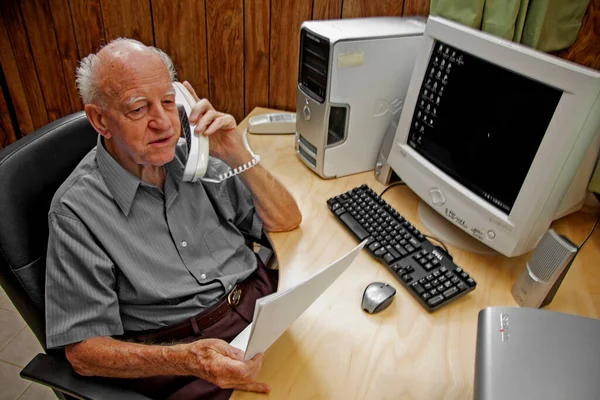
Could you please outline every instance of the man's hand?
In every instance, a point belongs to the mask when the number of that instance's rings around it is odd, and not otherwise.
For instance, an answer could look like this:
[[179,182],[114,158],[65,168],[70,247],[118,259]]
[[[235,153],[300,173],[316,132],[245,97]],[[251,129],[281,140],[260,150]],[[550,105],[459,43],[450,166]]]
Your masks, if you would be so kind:
[[[258,164],[238,175],[242,181],[250,191],[258,214],[263,223],[263,229],[269,232],[288,231],[298,226],[303,218],[297,204],[289,192],[267,171]],[[248,163],[253,157],[244,145],[242,135],[236,131],[236,123],[231,115],[217,112],[206,99],[200,100],[188,81],[182,83],[197,101],[189,117],[190,123],[197,123],[195,130],[196,134],[202,134],[210,136],[209,145],[211,155],[220,158],[232,169]]]
[[255,381],[262,364],[263,357],[260,353],[248,361],[243,361],[243,352],[231,346],[225,341],[218,339],[202,339],[189,343],[166,346],[141,344],[121,341],[108,337],[94,337],[83,341],[65,346],[65,355],[77,373],[86,376],[99,376],[119,378],[136,378],[165,375],[195,376],[220,387],[262,393],[270,392],[270,386]]
[[251,160],[251,156],[245,148],[241,135],[236,130],[237,125],[233,116],[217,111],[207,99],[200,99],[189,82],[185,81],[182,83],[192,95],[197,102],[193,107],[189,117],[190,123],[196,125],[194,132],[196,134],[210,136],[209,144],[210,154],[222,160],[232,168],[234,168]]
[[189,356],[187,361],[191,374],[225,389],[231,388],[239,390],[249,391],[261,393],[266,393],[270,392],[270,388],[267,384],[256,382],[256,378],[262,365],[263,358],[262,354],[258,354],[250,360],[243,362],[243,357],[244,353],[240,350],[219,339],[204,339],[183,345],[188,347]]

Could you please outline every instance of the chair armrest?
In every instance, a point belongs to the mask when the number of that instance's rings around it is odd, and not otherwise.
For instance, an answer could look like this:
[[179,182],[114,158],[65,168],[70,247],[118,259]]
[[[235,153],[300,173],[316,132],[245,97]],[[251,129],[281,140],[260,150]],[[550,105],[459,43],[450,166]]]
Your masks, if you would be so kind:
[[21,377],[49,387],[57,391],[79,399],[100,400],[100,399],[123,400],[149,400],[149,398],[128,388],[125,388],[118,385],[116,380],[107,378],[91,377],[86,377],[76,374],[69,363],[65,358],[55,355],[37,354],[20,373]]

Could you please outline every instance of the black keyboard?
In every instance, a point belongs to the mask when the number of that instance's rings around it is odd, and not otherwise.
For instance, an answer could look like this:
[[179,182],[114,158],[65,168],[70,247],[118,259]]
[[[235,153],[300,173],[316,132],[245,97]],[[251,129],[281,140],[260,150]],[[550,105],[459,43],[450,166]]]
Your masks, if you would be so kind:
[[445,251],[428,240],[423,234],[371,189],[365,184],[326,201],[332,213],[361,241],[367,239],[366,249],[372,256],[381,261],[424,307],[431,312],[468,293],[475,289],[477,283],[463,269],[456,265]]

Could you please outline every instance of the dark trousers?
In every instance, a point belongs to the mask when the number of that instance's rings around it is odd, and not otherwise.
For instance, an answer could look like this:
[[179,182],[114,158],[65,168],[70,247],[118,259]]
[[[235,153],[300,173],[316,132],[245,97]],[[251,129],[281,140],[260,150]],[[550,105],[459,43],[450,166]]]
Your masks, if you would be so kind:
[[[257,270],[244,281],[244,286],[239,303],[235,306],[228,305],[228,310],[209,326],[196,334],[183,337],[167,337],[162,333],[172,328],[170,327],[151,331],[127,333],[130,340],[146,343],[187,343],[206,338],[217,338],[230,342],[252,321],[256,300],[276,291],[278,271],[267,269],[259,259]],[[157,376],[153,377],[124,380],[124,385],[155,399],[181,400],[200,399],[228,399],[233,390],[220,388],[215,385],[195,377],[183,376]],[[227,297],[198,316],[200,317],[220,305],[223,301],[227,302]],[[182,324],[190,323],[192,322],[187,321]]]

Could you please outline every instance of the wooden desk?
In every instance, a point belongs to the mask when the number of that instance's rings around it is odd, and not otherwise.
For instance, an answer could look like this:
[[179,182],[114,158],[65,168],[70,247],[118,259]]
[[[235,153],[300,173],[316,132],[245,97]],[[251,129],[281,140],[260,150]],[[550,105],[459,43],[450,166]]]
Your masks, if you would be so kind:
[[[266,353],[259,379],[273,387],[269,399],[470,399],[473,395],[474,363],[478,312],[488,306],[516,306],[510,291],[517,276],[522,270],[529,255],[510,259],[499,255],[487,256],[472,254],[448,246],[455,262],[469,272],[478,283],[476,290],[430,315],[392,275],[388,270],[363,251],[348,269],[273,345]],[[325,200],[365,182],[379,194],[385,188],[374,179],[373,171],[331,180],[324,180],[303,165],[294,152],[294,135],[249,135],[249,141],[254,152],[261,156],[261,163],[289,189],[296,199],[303,214],[303,223],[293,232],[270,234],[280,265],[280,290],[304,279],[354,247],[358,241],[331,215]],[[577,257],[555,298],[547,309],[596,318],[600,318],[600,233],[598,228]],[[398,290],[392,305],[379,314],[368,315],[359,307],[364,288],[373,281],[389,282]],[[553,223],[553,227],[579,245],[588,234],[599,213],[594,209],[585,209]],[[408,187],[400,186],[389,189],[382,197],[420,230],[426,232],[417,215],[418,198]],[[243,399],[260,397],[254,394],[235,392],[232,398]],[[267,109],[255,109],[250,115],[265,113]],[[246,127],[247,118],[240,125]]]

